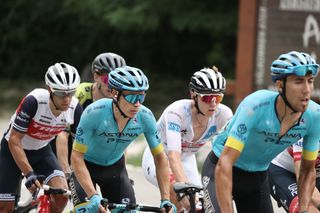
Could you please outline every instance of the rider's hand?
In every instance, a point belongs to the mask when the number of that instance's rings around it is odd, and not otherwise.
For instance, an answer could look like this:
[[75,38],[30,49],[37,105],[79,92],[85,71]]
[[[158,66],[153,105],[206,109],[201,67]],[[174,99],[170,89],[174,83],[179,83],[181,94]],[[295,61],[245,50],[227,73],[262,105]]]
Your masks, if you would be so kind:
[[160,207],[162,210],[162,212],[171,212],[176,213],[177,211],[177,210],[174,204],[172,203],[167,199],[162,199],[161,202]]
[[94,194],[96,195],[91,196],[89,202],[89,204],[87,208],[88,208],[89,212],[103,212],[103,213],[107,212],[100,203],[103,198],[98,194]]
[[35,188],[40,188],[41,186],[41,184],[39,180],[37,179],[39,178],[35,172],[33,171],[29,172],[26,176],[25,175],[26,179],[25,185],[28,190],[32,193],[37,189]]

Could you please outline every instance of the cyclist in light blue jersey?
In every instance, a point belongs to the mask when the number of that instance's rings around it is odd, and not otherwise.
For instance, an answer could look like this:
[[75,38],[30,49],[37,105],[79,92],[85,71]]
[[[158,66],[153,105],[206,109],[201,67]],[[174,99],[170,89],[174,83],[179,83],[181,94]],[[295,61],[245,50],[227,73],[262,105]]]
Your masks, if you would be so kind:
[[273,212],[268,183],[267,170],[271,160],[287,147],[303,138],[302,162],[298,187],[300,208],[299,212],[307,211],[315,183],[315,161],[318,153],[320,134],[320,106],[311,100],[311,96],[313,89],[314,78],[318,75],[319,66],[311,56],[305,53],[293,51],[282,55],[271,64],[271,72],[272,78],[278,92],[263,90],[255,92],[244,99],[239,106],[234,116],[225,128],[212,142],[213,150],[207,157],[203,170],[203,183],[205,187],[205,207],[207,211],[216,212],[233,212],[232,199],[234,199],[238,212],[249,212],[266,213]]
[[147,78],[142,71],[134,67],[124,66],[125,67],[117,68],[109,73],[108,83],[114,99],[101,99],[93,103],[86,108],[80,120],[73,148],[71,159],[72,166],[77,180],[72,178],[70,182],[72,186],[74,204],[80,206],[79,213],[82,205],[86,198],[90,200],[85,208],[92,212],[105,211],[100,204],[102,197],[98,195],[94,185],[99,184],[103,197],[114,203],[136,203],[133,187],[129,180],[127,171],[125,165],[124,152],[130,143],[143,133],[152,152],[157,166],[157,174],[161,195],[161,207],[168,209],[175,206],[169,200],[169,172],[168,163],[156,130],[156,122],[153,114],[148,108],[142,105],[146,94],[145,92],[149,87]]

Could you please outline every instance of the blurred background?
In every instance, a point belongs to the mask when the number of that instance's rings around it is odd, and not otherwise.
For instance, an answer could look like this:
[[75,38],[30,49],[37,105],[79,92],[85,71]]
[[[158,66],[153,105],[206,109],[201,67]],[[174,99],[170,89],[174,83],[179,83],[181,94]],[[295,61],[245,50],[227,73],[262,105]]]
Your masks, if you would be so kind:
[[145,104],[153,110],[157,117],[165,107],[176,99],[189,97],[188,88],[189,79],[194,72],[204,67],[217,66],[227,78],[233,79],[235,72],[235,64],[238,0],[230,0],[227,4],[222,0],[207,0],[197,1],[189,0],[163,1],[153,0],[40,0],[1,0],[0,9],[0,68],[1,80],[0,109],[9,109],[16,106],[19,102],[22,96],[34,87],[43,86],[44,74],[49,66],[57,62],[66,62],[76,67],[81,74],[83,81],[91,81],[91,73],[90,68],[92,60],[101,52],[115,52],[124,57],[128,65],[137,67],[144,71],[150,80],[150,88]]

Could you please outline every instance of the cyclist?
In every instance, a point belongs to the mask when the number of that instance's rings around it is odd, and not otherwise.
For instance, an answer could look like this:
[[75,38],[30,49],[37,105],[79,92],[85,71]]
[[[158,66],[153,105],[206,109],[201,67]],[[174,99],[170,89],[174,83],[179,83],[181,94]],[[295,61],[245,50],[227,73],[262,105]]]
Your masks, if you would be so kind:
[[[94,83],[84,82],[80,84],[77,88],[75,95],[84,109],[90,104],[95,101],[102,98],[111,98],[112,96],[107,86],[108,80],[108,73],[115,68],[125,66],[126,64],[125,60],[120,55],[109,52],[105,52],[107,53],[102,53],[95,57],[92,63],[92,72]],[[70,131],[63,131],[58,135],[56,139],[51,142],[51,145],[55,153],[57,153],[56,148],[58,152],[57,156],[62,167],[64,172],[69,176],[71,172],[69,165],[74,135],[70,135]],[[68,146],[68,150],[64,148]],[[58,143],[55,142],[58,141]]]
[[[287,212],[294,213],[298,213],[298,204],[297,181],[299,178],[299,171],[301,163],[302,145],[302,139],[279,154],[276,158],[272,160],[268,170],[270,187],[271,194],[278,203],[280,207],[281,205]],[[319,212],[320,208],[320,195],[319,191],[320,187],[320,157],[319,152],[316,163],[316,186],[314,189],[312,196],[312,201],[309,207],[309,212]]]
[[266,90],[259,90],[246,97],[239,106],[234,116],[221,133],[216,136],[212,144],[213,150],[208,156],[204,164],[203,170],[204,200],[205,210],[212,212],[233,212],[232,198],[234,199],[238,212],[273,212],[267,176],[267,169],[272,159],[285,149],[302,138],[304,139],[303,146],[302,162],[300,172],[298,190],[299,196],[300,212],[307,211],[313,189],[314,179],[314,166],[318,151],[320,135],[320,126],[318,122],[320,118],[320,106],[310,99],[313,88],[314,78],[318,74],[319,66],[310,55],[302,52],[291,51],[278,57],[271,65],[271,72],[272,78],[278,92]]
[[[157,127],[161,141],[164,146],[170,165],[170,182],[171,186],[170,195],[171,200],[177,205],[178,211],[184,208],[189,210],[190,206],[187,198],[183,199],[178,206],[175,192],[173,190],[173,182],[189,182],[201,186],[201,179],[198,172],[196,159],[195,155],[203,145],[211,139],[225,124],[232,116],[232,112],[230,108],[221,103],[226,86],[225,79],[215,66],[211,69],[205,68],[195,72],[192,76],[189,85],[191,99],[185,99],[176,101],[170,105],[165,109],[157,123]],[[148,147],[143,154],[142,166],[145,176],[153,185],[158,186],[156,176],[155,164],[152,159],[152,155]]]
[[[11,118],[9,128],[2,139],[0,153],[0,212],[12,212],[14,205],[15,195],[22,171],[26,179],[25,186],[32,192],[41,185],[38,180],[38,175],[44,175],[46,178],[44,183],[59,188],[67,188],[67,185],[64,174],[49,144],[52,139],[69,125],[74,133],[77,126],[82,112],[82,108],[77,99],[73,97],[76,89],[80,81],[80,76],[75,68],[65,63],[57,63],[49,67],[45,75],[45,80],[48,90],[39,88],[35,89],[26,96],[21,102],[15,113]],[[53,196],[52,212],[62,212],[69,199],[61,195]]]
[[[102,207],[99,203],[102,197],[96,193],[95,184],[99,184],[103,197],[114,203],[136,203],[133,187],[128,177],[124,159],[124,152],[128,145],[143,132],[152,151],[157,167],[157,172],[161,195],[161,207],[174,207],[169,200],[169,174],[168,163],[161,144],[157,135],[155,118],[150,110],[142,105],[149,85],[147,78],[142,71],[133,67],[126,66],[117,68],[109,73],[108,85],[114,98],[110,99],[102,99],[95,102],[86,108],[81,118],[73,147],[71,158],[71,163],[77,180],[71,178],[70,183],[76,187],[71,187],[75,209],[80,212],[85,208],[93,212],[97,212],[99,207],[100,211],[104,211]],[[86,196],[90,202],[84,206],[83,202],[86,200]]]

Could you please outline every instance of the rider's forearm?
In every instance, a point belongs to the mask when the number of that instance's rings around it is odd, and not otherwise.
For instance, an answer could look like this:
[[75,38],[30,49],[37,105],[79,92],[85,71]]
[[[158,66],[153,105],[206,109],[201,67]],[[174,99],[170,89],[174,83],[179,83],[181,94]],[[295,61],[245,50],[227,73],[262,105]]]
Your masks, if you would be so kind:
[[298,190],[300,211],[304,211],[308,210],[308,207],[310,203],[313,191],[315,187],[315,169],[313,168],[309,170],[308,170],[301,168],[299,177],[298,186]]
[[188,182],[188,180],[184,172],[183,166],[181,160],[180,153],[175,153],[169,152],[169,163],[171,171],[174,177],[176,182]]
[[33,170],[28,160],[24,151],[21,143],[21,139],[14,135],[12,135],[9,140],[8,145],[11,153],[17,165],[20,169],[23,174],[26,175]]
[[70,169],[68,159],[68,151],[69,153],[68,146],[68,138],[69,134],[66,132],[62,132],[57,136],[56,141],[56,149],[57,157],[59,161],[64,172],[66,173],[70,172]]
[[155,162],[157,179],[161,195],[161,199],[170,199],[170,191],[169,172],[169,164],[164,152],[161,153],[153,157]]
[[216,194],[221,211],[222,212],[233,212],[232,201],[232,165],[226,165],[219,160],[216,166],[215,173],[215,180]]
[[91,180],[90,174],[88,170],[84,161],[83,154],[79,152],[75,151],[73,151],[71,157],[71,162],[74,173],[75,174],[78,181],[83,189],[86,193],[88,197],[90,197],[95,194],[97,194],[97,192]]

